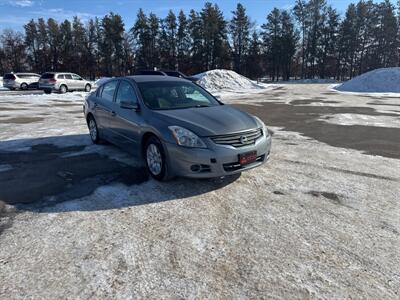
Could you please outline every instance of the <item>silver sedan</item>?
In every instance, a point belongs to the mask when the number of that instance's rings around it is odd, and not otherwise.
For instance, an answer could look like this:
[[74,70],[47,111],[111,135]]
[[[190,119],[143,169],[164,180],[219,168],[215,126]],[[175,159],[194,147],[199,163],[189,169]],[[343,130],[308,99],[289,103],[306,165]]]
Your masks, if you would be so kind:
[[158,180],[163,180],[176,176],[202,178],[219,177],[239,173],[259,166],[268,160],[271,146],[271,137],[264,123],[259,119],[235,108],[223,104],[201,87],[187,80],[169,77],[141,76],[114,78],[104,83],[85,100],[84,112],[92,141],[97,144],[102,140],[106,140],[143,159],[151,176]]

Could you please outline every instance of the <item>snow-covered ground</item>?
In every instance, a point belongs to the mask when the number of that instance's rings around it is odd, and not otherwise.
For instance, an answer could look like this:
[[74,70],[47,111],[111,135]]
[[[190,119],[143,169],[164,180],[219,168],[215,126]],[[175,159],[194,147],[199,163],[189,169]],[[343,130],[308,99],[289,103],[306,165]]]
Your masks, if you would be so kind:
[[320,120],[330,123],[336,124],[347,125],[357,125],[368,126],[389,127],[400,128],[400,115],[396,117],[397,116],[375,116],[359,114],[351,114],[345,113],[347,114],[340,114],[326,115],[321,117]]
[[335,89],[339,91],[346,92],[369,93],[400,93],[400,67],[396,67],[392,68],[383,68],[374,70],[363,74],[343,83],[336,86]]
[[54,136],[72,134],[80,132],[86,128],[84,122],[82,122],[83,111],[82,109],[85,97],[89,93],[81,92],[75,92],[64,94],[52,94],[48,95],[44,94],[39,95],[35,94],[29,95],[0,95],[0,140],[30,138],[44,136]]
[[[400,205],[400,160],[383,156],[369,155],[350,147],[333,146],[300,132],[309,120],[321,118],[314,110],[321,107],[325,121],[348,125],[342,115],[351,114],[353,124],[367,125],[378,126],[394,130],[395,115],[400,113],[399,99],[380,97],[342,94],[329,90],[327,85],[292,85],[231,97],[225,100],[235,104],[247,104],[266,115],[263,119],[274,132],[271,158],[267,164],[232,179],[197,180],[179,179],[163,184],[146,178],[144,182],[129,184],[118,179],[111,182],[107,175],[114,172],[122,176],[126,166],[132,166],[128,178],[144,171],[135,169],[140,163],[112,145],[91,145],[82,112],[84,93],[12,96],[0,96],[0,194],[9,203],[18,195],[28,197],[45,189],[50,189],[43,200],[27,205],[6,205],[0,200],[0,298],[122,298],[348,298],[397,299],[400,288]],[[269,104],[296,117],[308,115],[308,120],[285,117],[279,118],[283,126],[270,126],[269,107],[262,104]],[[83,175],[89,168],[99,172],[114,160],[111,170],[105,168],[97,183],[98,173]],[[11,184],[15,189],[15,194],[1,194]],[[337,130],[322,133],[336,137]],[[283,129],[290,123],[296,130]],[[387,136],[387,144],[397,142]],[[72,164],[77,168],[73,171],[66,171]],[[57,189],[46,181],[58,183]],[[24,191],[29,184],[32,191]],[[375,142],[365,139],[366,144]],[[360,111],[355,113],[341,111]]]

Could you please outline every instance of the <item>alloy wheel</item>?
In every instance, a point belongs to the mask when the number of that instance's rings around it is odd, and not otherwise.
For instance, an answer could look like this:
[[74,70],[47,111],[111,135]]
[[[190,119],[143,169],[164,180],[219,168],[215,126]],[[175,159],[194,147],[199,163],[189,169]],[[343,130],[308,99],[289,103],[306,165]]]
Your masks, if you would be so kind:
[[162,156],[157,146],[153,144],[149,144],[147,148],[146,153],[147,164],[150,171],[153,175],[158,175],[161,173],[162,169],[163,159],[162,161]]

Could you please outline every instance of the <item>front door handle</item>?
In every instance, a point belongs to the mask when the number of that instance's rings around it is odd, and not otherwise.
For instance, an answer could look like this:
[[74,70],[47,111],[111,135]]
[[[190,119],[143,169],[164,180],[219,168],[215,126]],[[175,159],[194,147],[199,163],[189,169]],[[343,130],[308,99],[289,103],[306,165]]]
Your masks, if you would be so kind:
[[116,115],[115,111],[111,111],[111,116],[114,116],[112,117],[116,116]]

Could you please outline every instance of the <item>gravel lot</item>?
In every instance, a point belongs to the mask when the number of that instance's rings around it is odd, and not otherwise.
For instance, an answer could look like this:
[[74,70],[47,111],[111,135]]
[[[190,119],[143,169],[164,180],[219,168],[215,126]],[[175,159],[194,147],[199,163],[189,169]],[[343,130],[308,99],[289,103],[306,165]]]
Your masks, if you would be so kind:
[[331,91],[327,84],[282,85],[275,90],[223,99],[261,117],[273,131],[273,151],[269,162],[262,167],[232,178],[205,180],[177,179],[166,184],[151,180],[140,163],[111,145],[91,145],[81,111],[84,94],[52,95],[0,95],[0,299],[114,298],[220,298],[224,299],[255,298],[343,298],[399,299],[400,284],[400,101],[392,95],[367,95],[345,94]]

